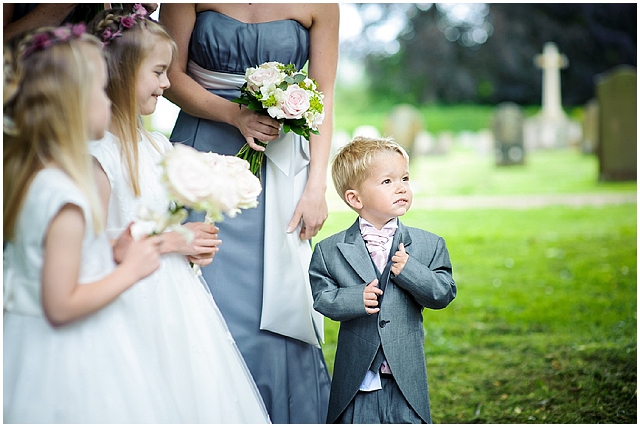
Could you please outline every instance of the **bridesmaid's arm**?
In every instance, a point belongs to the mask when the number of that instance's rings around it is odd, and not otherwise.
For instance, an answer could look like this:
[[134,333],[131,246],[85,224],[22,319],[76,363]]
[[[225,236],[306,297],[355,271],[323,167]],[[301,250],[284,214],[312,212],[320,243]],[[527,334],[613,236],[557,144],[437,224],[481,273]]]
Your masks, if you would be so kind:
[[308,181],[287,230],[294,230],[302,217],[305,227],[301,231],[300,235],[301,239],[309,239],[315,236],[321,228],[328,215],[328,210],[325,196],[327,184],[327,170],[332,139],[334,87],[338,57],[338,47],[339,9],[338,4],[318,4],[307,6],[312,7],[312,23],[310,30],[309,76],[316,80],[319,90],[323,92],[325,117],[319,128],[320,135],[310,135],[310,165]]
[[240,108],[239,105],[209,92],[196,82],[186,73],[188,60],[189,41],[194,28],[196,17],[195,4],[175,3],[162,3],[159,15],[161,23],[167,28],[177,44],[179,54],[167,73],[172,86],[164,92],[164,96],[179,107],[185,112],[195,117],[227,123],[238,128],[247,141],[255,149],[263,152],[264,148],[254,143],[254,138],[266,142],[277,139],[280,125],[277,121],[267,116],[258,114],[249,110],[245,107]]

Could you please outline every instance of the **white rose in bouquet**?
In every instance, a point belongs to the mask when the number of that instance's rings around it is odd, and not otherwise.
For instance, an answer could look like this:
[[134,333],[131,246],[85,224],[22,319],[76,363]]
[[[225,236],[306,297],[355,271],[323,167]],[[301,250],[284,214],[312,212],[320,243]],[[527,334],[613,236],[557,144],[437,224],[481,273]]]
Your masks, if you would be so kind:
[[248,84],[248,88],[254,93],[259,92],[262,87],[267,86],[277,86],[282,82],[285,76],[277,67],[272,65],[274,63],[267,63],[257,68],[248,68],[245,75],[245,78]]
[[182,206],[190,207],[194,207],[202,203],[206,202],[211,192],[211,187],[216,184],[212,182],[212,177],[210,172],[211,167],[204,157],[202,157],[198,151],[188,146],[181,144],[176,144],[173,149],[168,152],[163,159],[164,173],[164,180],[171,199]]

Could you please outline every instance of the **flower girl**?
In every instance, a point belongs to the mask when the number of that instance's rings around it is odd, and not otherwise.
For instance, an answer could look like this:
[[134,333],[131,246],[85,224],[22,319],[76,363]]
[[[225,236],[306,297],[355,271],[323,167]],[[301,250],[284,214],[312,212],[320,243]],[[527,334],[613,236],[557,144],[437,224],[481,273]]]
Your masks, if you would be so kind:
[[[177,231],[161,233],[161,265],[158,271],[143,280],[123,297],[130,308],[129,326],[139,332],[135,352],[148,354],[148,369],[155,371],[164,384],[153,391],[174,401],[173,413],[169,421],[183,423],[263,423],[269,421],[262,399],[216,305],[206,287],[195,274],[188,261],[202,265],[210,263],[218,245],[217,228],[211,224],[193,223],[187,224],[194,237],[189,242]],[[102,140],[93,142],[89,148],[102,167],[98,185],[108,194],[107,232],[113,238],[124,232],[141,208],[159,213],[168,211],[169,199],[161,180],[162,169],[159,164],[172,145],[163,134],[145,131],[140,116],[154,113],[158,99],[170,85],[166,72],[176,52],[175,43],[161,25],[146,16],[145,9],[136,3],[132,12],[114,9],[104,11],[89,24],[90,32],[102,39],[106,50],[110,77],[107,91],[113,103],[113,116],[110,130]]]
[[105,91],[107,71],[100,41],[84,32],[84,25],[39,29],[4,47],[4,113],[3,276],[3,422],[8,423],[74,423],[143,422],[162,413],[167,404],[148,393],[140,369],[146,362],[130,351],[134,342],[127,330],[125,310],[119,295],[159,267],[159,237],[134,242],[125,253],[122,261],[116,268],[102,221],[103,214],[94,180],[95,169],[86,141],[104,136],[110,115],[110,102]]

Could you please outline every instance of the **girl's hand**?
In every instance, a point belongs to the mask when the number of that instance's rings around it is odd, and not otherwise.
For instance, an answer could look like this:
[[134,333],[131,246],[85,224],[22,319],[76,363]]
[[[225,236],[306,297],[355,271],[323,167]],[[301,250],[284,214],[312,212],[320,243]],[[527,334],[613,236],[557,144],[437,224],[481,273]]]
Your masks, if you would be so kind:
[[[182,225],[193,233],[193,239],[189,242],[186,241],[182,234],[175,231],[161,234],[162,240],[161,253],[168,253],[173,252],[193,257],[199,262],[191,261],[197,264],[208,258],[212,259],[214,253],[218,251],[221,242],[218,238],[219,229],[214,225],[201,222],[189,222]],[[205,265],[211,262],[210,260]]]
[[398,249],[395,253],[391,259],[393,263],[391,268],[391,272],[396,276],[400,274],[407,262],[409,257],[409,255],[405,250],[403,243],[400,243]]
[[381,310],[377,307],[378,305],[378,296],[383,294],[383,291],[377,287],[378,283],[378,279],[374,279],[373,281],[366,286],[363,293],[363,297],[365,309],[367,314],[373,314],[378,312]]
[[244,106],[240,106],[238,113],[235,117],[234,123],[232,123],[242,134],[251,148],[257,151],[264,151],[265,147],[258,145],[255,140],[267,143],[279,137],[280,124],[278,121],[266,115],[260,114],[250,110]]
[[215,253],[211,253],[209,254],[204,254],[189,256],[187,256],[188,261],[193,264],[198,265],[202,267],[209,265],[213,260]]
[[300,233],[301,240],[308,240],[315,236],[322,227],[328,216],[328,209],[324,191],[315,191],[307,187],[303,193],[297,205],[292,218],[287,228],[287,233],[293,232],[301,222],[302,225]]
[[131,241],[125,253],[120,267],[128,270],[131,278],[136,282],[146,277],[158,269],[160,265],[160,248],[162,241],[161,236],[150,236],[137,241]]
[[113,245],[113,256],[116,263],[119,264],[123,261],[125,255],[130,245],[134,240],[131,234],[131,227],[132,223],[130,223],[127,228],[118,238]]

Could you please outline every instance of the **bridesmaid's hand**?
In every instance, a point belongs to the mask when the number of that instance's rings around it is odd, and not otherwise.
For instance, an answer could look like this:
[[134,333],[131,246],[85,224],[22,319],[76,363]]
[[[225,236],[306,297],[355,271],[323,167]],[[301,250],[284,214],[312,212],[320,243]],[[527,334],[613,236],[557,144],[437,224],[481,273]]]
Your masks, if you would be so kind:
[[280,124],[278,121],[266,115],[260,114],[248,109],[244,106],[241,106],[233,124],[242,134],[251,148],[257,151],[264,151],[266,148],[255,143],[254,139],[266,143],[279,137]]
[[308,240],[315,236],[322,227],[328,216],[328,209],[324,191],[315,190],[307,185],[297,205],[292,218],[287,228],[287,233],[293,232],[301,222],[302,225],[300,233],[301,240]]

